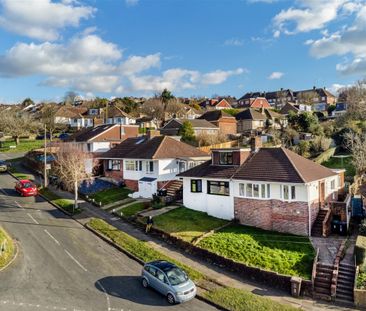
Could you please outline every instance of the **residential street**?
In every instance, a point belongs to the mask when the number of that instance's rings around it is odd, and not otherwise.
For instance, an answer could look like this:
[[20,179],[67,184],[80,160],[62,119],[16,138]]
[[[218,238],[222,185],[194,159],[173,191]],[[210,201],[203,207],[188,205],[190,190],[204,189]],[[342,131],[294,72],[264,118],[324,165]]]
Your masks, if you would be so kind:
[[18,256],[12,265],[0,273],[0,310],[12,311],[19,310],[111,310],[159,310],[167,308],[174,310],[214,310],[214,308],[196,299],[185,304],[174,306],[168,306],[165,298],[150,289],[146,290],[141,287],[139,277],[141,266],[95,236],[75,221],[69,218],[39,197],[22,198],[17,195],[13,189],[15,180],[8,174],[1,174],[0,179],[0,223],[17,242],[19,250]]

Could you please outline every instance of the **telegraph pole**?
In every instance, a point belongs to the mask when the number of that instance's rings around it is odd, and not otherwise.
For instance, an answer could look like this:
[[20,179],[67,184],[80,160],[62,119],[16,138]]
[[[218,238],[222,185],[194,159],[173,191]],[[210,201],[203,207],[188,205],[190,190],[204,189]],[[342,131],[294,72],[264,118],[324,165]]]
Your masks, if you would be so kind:
[[44,188],[47,188],[48,184],[47,179],[47,150],[46,152],[47,144],[47,136],[46,123],[44,126]]

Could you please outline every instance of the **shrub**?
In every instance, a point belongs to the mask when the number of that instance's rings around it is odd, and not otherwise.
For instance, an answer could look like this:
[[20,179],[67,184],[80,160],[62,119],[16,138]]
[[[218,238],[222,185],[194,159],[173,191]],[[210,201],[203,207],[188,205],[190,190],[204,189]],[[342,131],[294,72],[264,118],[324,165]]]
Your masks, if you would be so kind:
[[366,236],[366,219],[364,219],[359,226],[359,234],[363,236]]
[[364,236],[359,235],[357,238],[355,247],[356,263],[357,265],[361,266],[360,269],[360,270],[364,271],[365,260],[366,254],[366,237]]

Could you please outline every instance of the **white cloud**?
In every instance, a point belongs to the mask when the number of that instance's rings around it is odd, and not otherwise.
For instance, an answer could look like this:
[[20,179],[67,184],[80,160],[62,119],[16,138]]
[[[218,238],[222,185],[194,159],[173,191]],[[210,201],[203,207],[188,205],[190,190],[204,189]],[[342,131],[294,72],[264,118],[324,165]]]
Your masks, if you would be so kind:
[[180,68],[167,69],[160,74],[153,75],[145,72],[154,69],[159,69],[161,64],[161,54],[157,53],[145,56],[131,55],[124,59],[121,49],[113,43],[105,41],[98,36],[88,31],[72,38],[64,44],[47,42],[39,44],[31,43],[18,43],[0,57],[0,77],[14,77],[38,75],[44,78],[39,85],[67,88],[83,92],[94,92],[120,93],[134,91],[143,92],[150,91],[155,92],[167,88],[173,91],[177,90],[192,89],[200,85],[211,85],[223,83],[231,76],[241,74],[246,71],[241,68],[234,70],[218,70],[206,73]]
[[138,4],[139,2],[139,0],[125,0],[125,4],[128,6],[134,6]]
[[224,45],[229,46],[243,46],[244,44],[244,40],[239,39],[235,38],[233,38],[226,40],[224,43]]
[[[346,0],[298,0],[298,7],[291,7],[278,13],[273,19],[273,21],[275,28],[273,32],[274,37],[279,37],[281,33],[288,34],[295,34],[301,32],[307,32],[318,29],[322,29],[328,23],[336,19],[341,8],[350,2]],[[346,8],[351,9],[350,4]]]
[[0,17],[0,26],[12,32],[32,38],[42,40],[48,40],[50,41],[58,39],[60,35],[59,31],[68,26],[78,27],[81,19],[87,19],[91,17],[96,10],[96,9],[89,6],[76,5],[73,1],[53,2],[50,0],[37,0],[33,1],[29,0],[26,1],[0,0],[0,4],[2,8],[2,14]]
[[282,72],[273,72],[266,78],[270,80],[281,79],[283,77],[284,73]]
[[333,84],[329,87],[327,88],[332,94],[336,94],[342,89],[346,87],[350,87],[351,85],[352,84],[347,84],[349,85],[335,83]]
[[362,7],[358,7],[358,10],[352,25],[345,27],[340,30],[330,34],[326,33],[322,38],[309,41],[310,49],[310,53],[313,57],[320,58],[331,56],[331,55],[346,56],[352,55],[353,57],[350,61],[349,56],[343,63],[337,64],[336,69],[343,74],[359,74],[366,75],[366,3]]
[[204,74],[203,73],[202,80],[201,80],[203,84],[209,84],[211,85],[220,84],[227,80],[230,76],[243,74],[246,70],[242,68],[238,68],[235,70],[224,71],[222,70],[218,70]]

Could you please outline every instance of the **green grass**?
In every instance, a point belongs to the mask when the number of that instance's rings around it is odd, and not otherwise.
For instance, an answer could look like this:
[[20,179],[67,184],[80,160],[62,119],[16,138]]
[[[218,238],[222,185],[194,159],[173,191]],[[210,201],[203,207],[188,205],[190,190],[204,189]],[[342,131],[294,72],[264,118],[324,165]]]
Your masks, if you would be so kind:
[[[10,153],[21,152],[26,152],[30,151],[34,149],[42,148],[44,144],[44,140],[20,140],[20,144],[16,146],[15,141],[5,141],[2,148],[0,148],[0,152]],[[10,146],[15,146],[17,147],[15,148],[10,148]]]
[[147,242],[141,241],[119,230],[100,219],[93,219],[88,223],[92,228],[105,235],[124,249],[144,261],[147,262],[155,260],[168,260],[174,263],[179,266],[189,274],[191,279],[197,281],[201,281],[205,279],[204,275],[199,272],[164,255],[154,249],[147,244]]
[[217,254],[245,264],[249,266],[257,267],[283,274],[302,277],[310,280],[314,255],[314,250],[308,238],[304,237],[263,230],[252,227],[237,225],[230,225],[200,241],[198,246],[211,251]]
[[112,189],[107,189],[88,196],[93,199],[98,203],[101,202],[103,206],[112,203],[122,200],[128,197],[128,194],[131,193],[131,190],[127,188],[110,188]]
[[[354,165],[352,163],[352,156],[345,158],[338,158],[332,157],[327,161],[323,162],[322,165],[327,167],[330,168],[335,168],[342,169],[342,168],[346,169],[346,176],[354,177],[356,173]],[[343,163],[342,161],[343,159]]]
[[228,222],[224,220],[209,216],[205,213],[188,209],[183,207],[180,207],[161,215],[154,217],[154,227],[164,231],[172,235],[180,238],[186,241],[191,242],[195,238],[211,230],[222,226]]
[[21,179],[26,179],[31,180],[34,178],[32,177],[34,176],[23,173],[13,171],[13,168],[11,168],[10,171],[16,178]]
[[122,208],[116,212],[121,216],[126,217],[131,217],[145,209],[145,204],[142,202],[138,202],[133,204],[127,206],[127,207]]
[[95,230],[110,238],[114,242],[127,251],[145,262],[159,259],[160,260],[166,260],[175,264],[187,272],[189,276],[198,286],[203,285],[207,290],[204,294],[207,299],[230,310],[237,311],[246,311],[267,310],[271,311],[284,310],[296,310],[295,308],[255,295],[246,291],[227,287],[221,286],[211,280],[202,273],[169,257],[154,249],[145,242],[138,240],[108,224],[104,221],[100,219],[93,219],[87,224]]
[[222,287],[208,292],[205,295],[205,297],[214,302],[224,307],[229,310],[236,311],[243,311],[241,310],[250,311],[282,311],[299,310],[291,306],[281,304],[274,301],[270,299],[261,297],[245,291],[239,289],[226,287]]
[[[15,249],[13,241],[5,231],[0,227],[0,268],[1,268],[8,264],[13,257],[13,256]],[[1,244],[2,246],[5,240],[6,242],[4,252],[2,252],[1,248]]]
[[73,211],[74,201],[74,200],[69,199],[65,199],[60,197],[48,189],[46,188],[42,188],[39,192],[43,195],[54,204],[55,204],[59,206],[63,209],[70,213],[79,214],[81,211],[80,207]]

